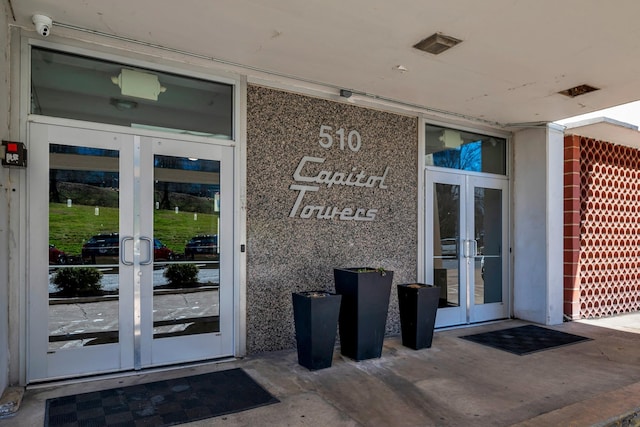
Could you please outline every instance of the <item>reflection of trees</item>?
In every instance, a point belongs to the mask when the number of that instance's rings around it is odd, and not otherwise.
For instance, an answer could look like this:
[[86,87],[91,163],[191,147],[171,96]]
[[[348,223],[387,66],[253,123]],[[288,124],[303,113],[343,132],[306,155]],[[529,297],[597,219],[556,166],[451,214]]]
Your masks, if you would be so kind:
[[60,194],[58,188],[57,173],[57,169],[50,169],[50,176],[49,197],[49,201],[55,203],[61,203]]
[[470,171],[476,171],[480,172],[482,168],[482,141],[474,141],[476,142],[467,143],[457,148],[444,150],[439,152],[433,153],[434,166]]
[[[215,185],[211,183],[207,183],[189,182],[191,183],[180,182],[160,181],[156,179],[155,188],[155,199],[158,203],[159,209],[166,210],[170,210],[177,206],[183,211],[202,212],[208,212],[212,210],[212,201],[207,201],[206,197],[215,193],[215,191],[219,191],[219,185]],[[194,159],[183,157],[156,155],[154,157],[154,168],[157,170],[161,169],[177,171],[190,171],[212,173],[219,172],[220,168],[218,161],[202,159]]]
[[478,242],[479,249],[480,248],[484,247],[485,223],[485,189],[480,187],[475,187],[474,198],[474,213],[475,235],[474,237]]
[[460,187],[456,185],[442,184],[436,184],[438,215],[440,227],[440,234],[441,238],[458,237],[458,229],[459,219],[458,217],[459,209]]
[[168,210],[171,209],[171,204],[169,198],[169,183],[167,182],[163,182],[162,189],[161,193],[163,194],[159,203],[159,208],[164,210]]

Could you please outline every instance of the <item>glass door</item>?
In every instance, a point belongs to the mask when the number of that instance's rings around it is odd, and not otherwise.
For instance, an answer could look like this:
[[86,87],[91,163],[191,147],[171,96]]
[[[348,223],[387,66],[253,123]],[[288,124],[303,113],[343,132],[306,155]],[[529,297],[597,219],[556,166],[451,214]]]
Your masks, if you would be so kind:
[[233,260],[232,256],[233,234],[233,183],[232,179],[233,151],[228,147],[157,138],[142,138],[142,175],[146,190],[142,192],[141,205],[141,233],[153,237],[148,246],[153,248],[153,263],[142,266],[143,275],[153,279],[142,286],[141,305],[148,308],[143,314],[141,328],[148,333],[142,335],[140,363],[142,367],[206,359],[233,354]]
[[153,366],[233,355],[233,215],[233,151],[230,147],[34,123],[30,125],[29,209],[28,292],[29,306],[29,359],[27,374],[29,381],[138,369]]
[[508,223],[506,190],[508,181],[498,178],[490,178],[479,175],[443,172],[429,169],[426,173],[426,221],[426,281],[440,287],[440,302],[436,322],[437,327],[449,326],[503,318],[508,316],[507,257],[503,249],[508,247],[507,230]]

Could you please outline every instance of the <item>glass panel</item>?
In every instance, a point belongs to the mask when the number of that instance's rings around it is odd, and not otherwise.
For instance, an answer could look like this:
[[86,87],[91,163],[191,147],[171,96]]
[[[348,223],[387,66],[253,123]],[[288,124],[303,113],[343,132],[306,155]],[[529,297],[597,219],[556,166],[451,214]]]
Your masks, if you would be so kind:
[[154,178],[155,182],[154,203],[154,238],[155,242],[153,283],[154,289],[154,338],[216,332],[220,332],[219,317],[219,248],[218,244],[220,208],[219,203],[220,189],[219,180],[220,162],[200,159],[155,155],[154,160]]
[[433,262],[434,268],[434,284],[441,288],[440,297],[440,307],[455,307],[460,306],[460,286],[459,259],[462,254],[459,246],[460,202],[460,186],[435,183],[433,206],[434,212],[433,228],[434,256]]
[[426,125],[426,152],[425,165],[456,169],[468,171],[483,172],[506,175],[506,139],[431,125]]
[[475,304],[482,304],[502,302],[502,190],[476,187],[474,191],[474,207],[475,237],[478,247],[478,255],[475,259]]
[[233,99],[233,86],[229,85],[127,66],[121,64],[34,47],[32,51],[31,88],[31,113],[50,116],[113,124],[130,127],[149,128],[176,133],[189,133],[232,139]]
[[119,219],[119,160],[117,151],[92,148],[50,144],[49,199],[49,350],[118,342],[118,264],[119,248],[118,241]]

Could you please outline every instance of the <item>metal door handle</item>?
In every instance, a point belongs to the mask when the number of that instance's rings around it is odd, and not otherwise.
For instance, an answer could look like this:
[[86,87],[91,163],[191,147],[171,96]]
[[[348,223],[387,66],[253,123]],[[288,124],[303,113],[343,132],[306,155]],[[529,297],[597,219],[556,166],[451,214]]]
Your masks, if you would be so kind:
[[464,257],[467,258],[473,258],[478,256],[478,244],[477,240],[473,239],[469,239],[471,240],[465,240],[463,241]]
[[139,265],[148,265],[152,263],[153,259],[153,242],[151,238],[147,237],[140,237],[140,240],[148,242],[148,257],[145,261],[141,261]]
[[129,266],[133,265],[133,262],[126,261],[125,256],[125,242],[130,240],[131,241],[135,240],[130,236],[126,236],[121,239],[120,244],[120,254],[121,264]]

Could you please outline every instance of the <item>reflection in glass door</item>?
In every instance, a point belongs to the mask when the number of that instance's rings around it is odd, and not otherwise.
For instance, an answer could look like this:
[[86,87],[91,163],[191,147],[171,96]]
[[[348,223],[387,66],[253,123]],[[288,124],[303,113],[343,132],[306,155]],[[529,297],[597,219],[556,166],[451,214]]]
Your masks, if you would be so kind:
[[503,249],[507,247],[507,226],[506,179],[428,170],[426,201],[431,204],[426,211],[427,225],[427,269],[426,273],[427,281],[441,288],[440,301],[436,326],[440,327],[498,319],[508,317],[507,290],[507,256]]
[[[233,244],[232,176],[233,152],[230,147],[175,140],[151,138],[32,123],[30,135],[33,151],[29,178],[30,208],[29,299],[29,381],[126,370],[233,355],[233,258],[230,250]],[[49,252],[45,262],[45,244]]]
[[203,359],[231,354],[233,345],[231,308],[233,295],[231,240],[233,227],[232,204],[232,180],[227,178],[232,164],[231,149],[157,138],[142,138],[143,166],[143,174],[152,178],[151,192],[142,198],[142,205],[150,209],[148,218],[154,218],[152,223],[142,221],[141,232],[153,234],[156,247],[153,266],[148,267],[153,278],[152,307],[148,320],[152,326],[152,332],[146,336],[150,346],[141,345],[141,366],[150,366]]

